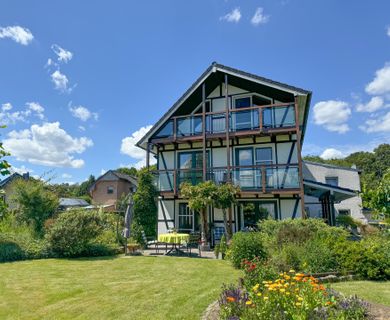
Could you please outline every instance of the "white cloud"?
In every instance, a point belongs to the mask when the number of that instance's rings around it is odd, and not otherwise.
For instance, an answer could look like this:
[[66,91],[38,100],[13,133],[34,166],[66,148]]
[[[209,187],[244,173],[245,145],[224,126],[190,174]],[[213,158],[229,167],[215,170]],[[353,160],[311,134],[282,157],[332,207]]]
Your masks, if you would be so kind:
[[6,103],[2,104],[2,111],[8,111],[12,109],[14,107],[10,104],[12,103]]
[[74,138],[68,134],[65,130],[61,129],[59,121],[51,123],[45,123],[40,126],[36,124],[32,125],[30,129],[26,129],[21,131],[11,131],[3,142],[6,149],[8,151],[20,161],[27,161],[31,163],[47,166],[81,168],[84,164],[84,160],[74,158],[73,154],[80,154],[93,145],[93,141],[86,137]]
[[9,26],[7,27],[0,27],[0,39],[3,38],[9,38],[20,44],[24,45],[28,45],[32,41],[34,37],[30,31],[29,29],[18,26]]
[[224,20],[228,22],[232,22],[237,23],[239,22],[241,18],[241,15],[240,8],[238,7],[234,9],[229,13],[221,17],[220,18],[221,21]]
[[390,26],[387,27],[387,33],[386,31],[387,35],[388,36],[390,37]]
[[390,93],[390,63],[386,63],[384,67],[376,71],[374,80],[373,80],[366,86],[365,90],[368,94],[373,95],[378,95]]
[[78,125],[78,129],[81,131],[86,131],[86,128],[85,127],[80,125],[79,127]]
[[41,119],[44,119],[44,109],[39,103],[35,102],[26,102],[26,108],[23,110],[11,112],[13,108],[12,103],[3,103],[0,112],[0,123],[3,125],[7,125],[14,124],[18,122],[28,122],[28,118],[31,116],[36,116]]
[[[134,159],[138,160],[138,161],[129,165],[129,167],[135,167],[138,169],[146,166],[146,151],[136,146],[136,143],[150,130],[152,126],[148,125],[149,126],[142,127],[138,130],[132,133],[131,136],[122,139],[121,149],[121,153],[129,156]],[[155,164],[156,162],[155,158],[150,154],[150,164]]]
[[55,88],[56,89],[62,92],[68,92],[68,93],[73,89],[69,88],[68,87],[69,81],[66,75],[62,74],[58,69],[51,74],[52,83],[53,81]]
[[381,115],[378,117],[379,118],[366,120],[365,125],[364,125],[358,127],[363,131],[367,133],[390,132],[390,113],[389,111],[386,115]]
[[[104,175],[107,171],[106,169],[101,169],[100,174],[100,175]],[[87,178],[87,180],[88,180],[88,179]]]
[[67,173],[64,173],[60,176],[64,179],[68,179],[72,178],[72,175],[71,175]]
[[260,7],[258,8],[257,8],[254,15],[251,20],[252,25],[257,26],[261,24],[266,24],[269,20],[270,16],[268,15],[264,15],[264,9]]
[[318,125],[322,125],[328,130],[333,132],[344,133],[348,131],[349,129],[347,122],[351,114],[351,110],[347,102],[334,100],[330,100],[326,101],[317,102],[313,108],[314,114],[314,122]]
[[[62,62],[66,63],[72,59],[73,55],[73,53],[67,50],[62,48],[56,44],[53,44],[51,48],[52,48],[53,52],[57,55],[58,58],[57,58],[59,62]],[[50,58],[49,60],[51,60]]]
[[360,103],[356,106],[356,110],[359,112],[374,112],[381,109],[381,108],[385,106],[384,104],[384,100],[382,97],[378,96],[375,96],[371,98],[371,99],[368,103],[364,104]]
[[23,165],[19,167],[17,167],[11,164],[10,172],[13,173],[17,173],[21,174],[25,173],[29,173],[31,174],[33,172],[35,171],[31,169],[26,167]]
[[328,148],[324,150],[320,156],[321,158],[326,160],[331,159],[335,159],[344,158],[345,156],[342,151],[332,148]]
[[93,112],[92,112],[85,107],[81,106],[75,106],[73,107],[69,107],[69,109],[72,115],[77,118],[85,122],[91,118],[92,118],[96,120],[98,119],[98,114]]

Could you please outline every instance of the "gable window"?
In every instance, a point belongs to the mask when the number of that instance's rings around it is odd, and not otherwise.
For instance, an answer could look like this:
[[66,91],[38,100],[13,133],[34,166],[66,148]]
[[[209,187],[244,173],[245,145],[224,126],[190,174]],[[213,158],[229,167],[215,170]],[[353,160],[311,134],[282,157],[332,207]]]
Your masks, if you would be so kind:
[[108,186],[107,189],[107,194],[113,194],[114,192],[114,187],[112,186]]
[[338,186],[339,183],[338,178],[339,177],[326,177],[325,180],[326,184],[333,186]]

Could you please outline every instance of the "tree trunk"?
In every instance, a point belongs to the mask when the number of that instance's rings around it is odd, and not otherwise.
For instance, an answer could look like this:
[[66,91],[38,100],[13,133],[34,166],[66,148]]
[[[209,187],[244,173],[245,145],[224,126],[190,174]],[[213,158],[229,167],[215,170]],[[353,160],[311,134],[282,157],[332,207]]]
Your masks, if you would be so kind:
[[202,225],[201,240],[203,245],[207,245],[208,241],[208,237],[207,214],[207,209],[205,208],[206,209],[202,209],[202,215],[201,213],[202,221]]
[[228,223],[227,220],[226,209],[222,209],[223,213],[224,230],[224,234],[225,234],[226,241],[229,241]]

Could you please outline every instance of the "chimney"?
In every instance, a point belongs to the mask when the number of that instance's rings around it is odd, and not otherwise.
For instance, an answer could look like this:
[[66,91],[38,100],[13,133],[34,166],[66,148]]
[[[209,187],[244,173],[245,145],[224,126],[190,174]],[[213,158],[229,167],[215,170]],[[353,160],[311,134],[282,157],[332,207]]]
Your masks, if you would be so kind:
[[24,172],[22,176],[24,180],[29,180],[29,172],[25,172],[27,173],[25,173]]

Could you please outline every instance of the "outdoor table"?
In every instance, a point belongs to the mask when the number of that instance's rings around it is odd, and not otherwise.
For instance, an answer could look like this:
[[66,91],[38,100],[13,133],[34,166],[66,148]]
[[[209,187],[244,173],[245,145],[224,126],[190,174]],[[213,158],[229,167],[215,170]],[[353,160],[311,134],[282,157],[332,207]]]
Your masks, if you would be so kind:
[[184,252],[183,251],[179,249],[180,244],[184,243],[182,242],[187,242],[188,244],[189,238],[189,234],[181,233],[171,233],[167,234],[160,234],[158,237],[158,242],[166,243],[168,244],[172,244],[172,248],[165,254],[168,255],[174,252],[178,254],[184,254]]

